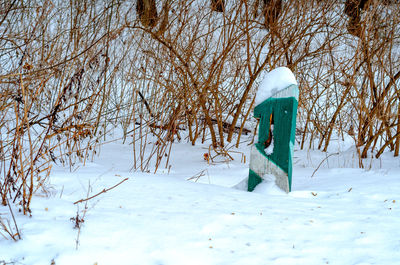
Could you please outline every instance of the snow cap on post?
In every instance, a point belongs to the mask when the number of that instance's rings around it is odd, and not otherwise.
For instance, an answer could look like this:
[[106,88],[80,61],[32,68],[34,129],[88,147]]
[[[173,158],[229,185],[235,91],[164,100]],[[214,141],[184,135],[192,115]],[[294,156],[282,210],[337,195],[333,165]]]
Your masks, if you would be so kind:
[[290,69],[286,67],[279,67],[274,69],[266,74],[263,79],[259,86],[255,100],[255,104],[258,105],[267,99],[273,97],[298,97],[298,95],[284,95],[286,94],[280,95],[279,94],[291,85],[297,85],[296,79],[294,75]]

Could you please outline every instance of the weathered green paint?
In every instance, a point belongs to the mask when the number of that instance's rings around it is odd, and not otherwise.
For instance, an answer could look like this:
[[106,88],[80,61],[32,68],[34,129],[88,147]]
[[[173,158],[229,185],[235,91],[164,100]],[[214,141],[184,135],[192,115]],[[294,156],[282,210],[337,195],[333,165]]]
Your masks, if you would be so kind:
[[260,183],[262,182],[262,178],[257,175],[253,170],[249,169],[248,187],[248,191],[253,191],[256,186]]
[[[254,113],[256,118],[260,118],[259,136],[259,140],[256,144],[257,149],[268,159],[270,160],[288,174],[289,184],[289,190],[291,190],[292,156],[289,143],[294,144],[297,103],[296,98],[290,97],[292,98],[269,98],[261,104],[256,107]],[[274,139],[274,151],[271,155],[267,155],[264,150],[264,143],[267,139],[269,134],[270,122],[269,118],[271,114],[273,114],[274,122],[273,141]]]
[[[290,97],[276,98],[272,97],[267,99],[263,102],[255,107],[254,114],[255,117],[260,119],[259,128],[258,141],[255,145],[256,149],[266,158],[265,163],[272,163],[287,174],[288,182],[289,187],[282,188],[287,191],[291,191],[292,177],[292,161],[293,149],[295,138],[296,118],[298,102],[297,100],[297,96],[292,96]],[[252,191],[262,178],[261,174],[273,173],[271,172],[260,172],[256,173],[252,167],[252,162],[250,161],[249,183],[248,190]],[[269,134],[271,113],[272,114],[274,123],[273,136],[274,148],[272,154],[268,155],[265,152],[265,147],[264,143],[267,141]],[[295,94],[299,92],[297,86],[292,85],[287,88],[297,92]]]

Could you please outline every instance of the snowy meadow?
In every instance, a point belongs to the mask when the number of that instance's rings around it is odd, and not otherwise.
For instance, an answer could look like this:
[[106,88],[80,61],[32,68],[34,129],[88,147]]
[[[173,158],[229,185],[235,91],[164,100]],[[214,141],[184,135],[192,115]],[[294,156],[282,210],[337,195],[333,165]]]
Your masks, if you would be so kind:
[[[248,175],[248,164],[241,162],[242,153],[235,153],[233,161],[223,161],[208,164],[202,157],[209,145],[173,144],[174,159],[171,163],[172,167],[156,174],[131,171],[132,163],[131,148],[117,141],[104,146],[96,159],[72,172],[62,167],[55,167],[48,187],[52,189],[50,196],[35,195],[32,205],[33,217],[27,217],[16,213],[17,222],[23,239],[17,242],[1,239],[0,244],[0,261],[4,264],[238,264],[396,264],[400,257],[400,235],[397,228],[400,221],[399,193],[400,185],[400,161],[385,153],[381,161],[374,161],[369,170],[353,168],[358,162],[354,149],[340,142],[341,153],[327,158],[325,153],[318,151],[301,151],[296,146],[292,192],[287,194],[275,186],[273,180],[266,180],[250,193],[244,184]],[[85,202],[73,203],[96,194],[121,182],[125,177],[129,179],[111,190]],[[7,216],[7,210],[4,206],[1,210],[1,216]],[[247,155],[248,148],[238,150]]]
[[[358,0],[332,1],[285,0],[261,1],[188,0],[82,1],[25,0],[0,2],[0,265],[21,264],[159,264],[398,264],[400,259],[400,192],[400,6],[396,1]],[[289,147],[293,154],[292,187],[288,194],[277,187],[273,175],[266,175],[253,192],[248,192],[250,150],[259,139],[260,120],[254,118],[254,107],[277,93],[278,84],[296,85],[297,116],[294,140]],[[279,152],[271,144],[266,155]]]

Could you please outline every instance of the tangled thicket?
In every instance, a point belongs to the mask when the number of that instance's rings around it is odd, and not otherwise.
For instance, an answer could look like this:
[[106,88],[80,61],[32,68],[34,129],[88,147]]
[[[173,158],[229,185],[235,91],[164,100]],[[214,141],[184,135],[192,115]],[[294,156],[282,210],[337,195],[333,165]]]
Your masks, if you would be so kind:
[[247,131],[258,83],[264,72],[279,66],[288,66],[298,78],[300,92],[298,131],[301,149],[318,139],[318,148],[326,150],[333,135],[349,135],[353,137],[361,158],[372,153],[377,157],[388,148],[398,155],[400,143],[400,95],[399,91],[400,67],[400,28],[399,5],[392,1],[360,0],[335,1],[261,0],[210,1],[186,0],[88,1],[13,0],[0,3],[0,172],[0,195],[3,206],[10,202],[19,203],[24,214],[30,213],[29,206],[34,192],[44,188],[53,162],[73,166],[76,161],[84,162],[104,140],[104,135],[117,126],[123,129],[125,139],[133,139],[134,169],[146,170],[158,168],[165,156],[167,165],[172,141],[181,137],[181,131],[185,130],[191,143],[210,137],[214,148],[221,148],[232,142],[239,144],[241,134]]

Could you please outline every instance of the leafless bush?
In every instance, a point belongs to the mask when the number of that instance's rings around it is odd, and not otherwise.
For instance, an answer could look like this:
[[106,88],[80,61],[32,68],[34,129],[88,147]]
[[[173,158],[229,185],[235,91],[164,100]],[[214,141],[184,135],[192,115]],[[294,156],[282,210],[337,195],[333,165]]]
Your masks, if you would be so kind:
[[[319,62],[311,65],[314,69],[306,71],[305,84],[301,85],[302,93],[301,112],[306,114],[304,130],[311,133],[311,138],[315,137],[319,139],[318,147],[326,151],[334,131],[342,135],[351,135],[359,149],[361,158],[365,158],[370,150],[376,150],[375,154],[378,158],[386,147],[390,147],[396,157],[398,155],[399,141],[399,131],[398,108],[399,103],[398,88],[400,73],[400,63],[398,52],[400,33],[398,17],[399,6],[378,1],[370,1],[360,16],[359,33],[355,34],[346,31],[346,22],[336,19],[336,14],[326,24],[326,42],[328,46],[326,53],[318,57]],[[327,14],[335,14],[335,12],[343,12],[342,7],[334,5],[328,9]],[[302,146],[307,135],[303,134]],[[344,12],[348,11],[346,5]]]
[[1,57],[0,79],[1,115],[1,170],[0,193],[3,205],[7,205],[7,195],[11,202],[18,203],[24,214],[30,213],[29,207],[34,191],[43,184],[49,173],[52,162],[73,166],[78,158],[82,163],[87,159],[89,152],[94,150],[98,136],[103,134],[107,124],[112,119],[112,115],[104,116],[111,99],[110,95],[116,73],[121,61],[109,59],[117,52],[113,44],[123,28],[115,22],[122,18],[116,14],[120,6],[116,4],[102,6],[94,2],[88,4],[81,1],[71,1],[69,6],[64,6],[60,3],[54,4],[50,1],[44,1],[43,5],[30,1],[29,3],[13,1],[4,6],[0,27]]

